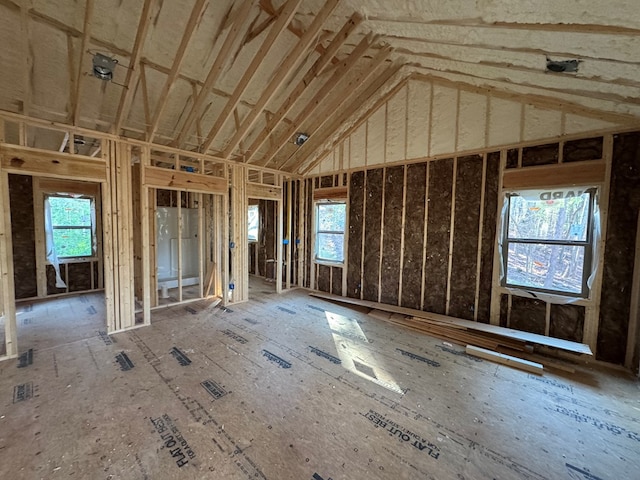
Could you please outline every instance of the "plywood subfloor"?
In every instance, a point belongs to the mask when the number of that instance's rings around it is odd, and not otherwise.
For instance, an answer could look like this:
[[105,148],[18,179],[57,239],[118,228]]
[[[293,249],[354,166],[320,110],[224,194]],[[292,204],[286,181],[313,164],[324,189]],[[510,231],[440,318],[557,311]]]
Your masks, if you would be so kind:
[[0,478],[213,479],[325,480],[426,479],[632,479],[640,472],[640,388],[631,377],[579,366],[577,374],[565,378],[551,374],[539,377],[467,356],[461,348],[395,328],[361,313],[308,296],[303,289],[276,296],[258,279],[252,279],[249,302],[225,309],[200,302],[153,312],[152,326],[109,337],[100,334],[71,343],[41,350],[35,345],[32,365],[18,369],[16,360],[0,363]]

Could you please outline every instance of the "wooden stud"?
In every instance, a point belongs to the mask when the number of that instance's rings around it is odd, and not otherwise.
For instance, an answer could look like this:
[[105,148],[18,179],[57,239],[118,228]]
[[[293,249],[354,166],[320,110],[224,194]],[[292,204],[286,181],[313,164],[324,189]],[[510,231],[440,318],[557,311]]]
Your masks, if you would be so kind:
[[[400,307],[402,303],[403,283],[403,273],[404,263],[405,241],[404,242],[405,235],[406,206],[407,184],[407,179],[408,169],[405,165],[403,169],[403,190],[401,230],[400,237],[400,251],[399,282],[398,299],[397,303]],[[406,156],[406,132],[405,134],[405,158]],[[408,94],[407,96],[407,102],[408,100]]]
[[449,241],[448,262],[447,275],[446,302],[445,313],[448,314],[449,312],[451,296],[451,278],[453,259],[453,252],[455,228],[455,215],[456,193],[457,165],[457,156],[453,161],[453,168],[451,194],[451,207],[449,235]]
[[291,289],[292,263],[291,248],[293,239],[292,238],[292,223],[293,221],[292,216],[293,212],[292,199],[292,191],[293,181],[289,180],[287,183],[287,213],[286,217],[287,221],[287,226],[286,236],[287,242],[285,254],[286,270],[286,289]]
[[425,183],[425,206],[423,226],[423,244],[422,255],[421,282],[420,305],[420,310],[424,310],[424,300],[426,277],[427,242],[428,236],[428,228],[429,200],[429,195],[430,167],[431,163],[427,162],[426,166]]
[[1,303],[4,310],[4,318],[6,358],[14,358],[18,356],[17,327],[15,304],[15,294],[12,237],[10,203],[8,173],[4,171],[0,167],[0,196],[2,204],[6,206],[0,214],[0,262],[1,290],[2,298]]
[[502,213],[504,202],[504,195],[502,191],[503,187],[502,179],[506,166],[507,154],[507,150],[504,149],[500,151],[500,162],[498,178],[498,192],[497,213],[496,217],[497,225],[494,243],[492,283],[490,314],[490,324],[495,325],[500,325],[500,299],[501,295],[499,290],[501,284],[500,280],[501,268],[501,256],[500,247],[503,227],[502,222]]
[[34,209],[34,222],[36,271],[37,297],[45,297],[47,293],[46,264],[46,244],[44,226],[44,197],[43,192],[40,186],[40,177],[36,176],[32,176],[32,182]]
[[274,24],[269,31],[267,36],[254,56],[251,62],[238,82],[234,91],[222,111],[218,116],[214,124],[211,128],[202,146],[202,151],[206,153],[210,148],[234,109],[238,104],[249,83],[260,66],[265,59],[269,51],[295,14],[302,0],[287,0]]
[[637,222],[633,277],[631,288],[631,293],[630,314],[627,341],[626,355],[625,360],[625,367],[634,370],[638,368],[638,365],[634,365],[634,358],[639,347],[638,340],[638,325],[640,310],[640,213]]
[[151,125],[149,129],[148,140],[152,142],[158,130],[160,119],[168,101],[169,96],[178,77],[178,74],[182,66],[187,48],[193,35],[197,30],[197,26],[208,3],[207,0],[195,0],[188,22],[184,27],[182,38],[177,51],[173,59],[173,63],[169,74],[160,93],[158,103],[156,106]]
[[[385,209],[385,198],[386,184],[387,168],[383,168],[382,184],[381,195],[380,234],[378,267],[377,286],[378,297],[376,301],[381,302],[382,272],[382,263],[385,227],[384,217]],[[382,144],[386,146],[386,139],[383,139],[384,143]],[[384,154],[386,157],[386,150]],[[386,116],[386,110],[385,112],[385,118]]]
[[550,327],[551,305],[549,302],[545,302],[545,335],[548,336],[550,335]]
[[178,291],[178,301],[180,304],[183,300],[183,279],[182,277],[183,269],[182,261],[183,257],[183,247],[182,236],[184,221],[183,223],[182,205],[183,195],[189,195],[185,192],[180,190],[176,192],[177,196],[177,218],[178,224],[177,247],[177,257],[178,269],[177,273]]
[[149,26],[152,21],[157,0],[145,0],[136,32],[136,36],[131,54],[129,58],[129,65],[124,83],[125,87],[121,95],[113,127],[113,133],[119,134],[123,124],[127,120],[129,113],[136,91],[136,86],[140,80],[143,90],[143,100],[145,103],[145,111],[147,122],[149,125],[148,104],[148,97],[146,89],[146,80],[144,77],[144,65],[140,63],[141,58],[148,31]]
[[477,321],[478,317],[479,293],[480,289],[480,275],[482,263],[482,247],[484,215],[485,195],[485,188],[487,168],[487,155],[483,154],[483,163],[481,183],[481,192],[479,210],[478,243],[477,241],[476,273],[476,281],[474,307],[474,320]]
[[[283,226],[284,222],[283,201],[281,199],[277,201],[277,232],[276,239],[277,237],[276,256],[276,293],[281,294],[282,292],[283,257]],[[281,183],[281,177],[278,177],[278,182]]]
[[153,264],[155,269],[155,260],[151,264],[152,256],[151,250],[155,247],[155,237],[152,241],[151,236],[155,236],[155,229],[151,230],[150,225],[155,219],[155,215],[151,219],[150,200],[152,189],[146,187],[145,168],[150,162],[150,153],[148,148],[143,148],[140,153],[140,171],[139,182],[136,188],[138,189],[140,197],[140,205],[141,251],[140,251],[142,267],[142,296],[141,300],[143,308],[143,325],[150,325],[151,321],[151,314],[152,300],[152,280],[151,267]]
[[297,100],[301,98],[313,80],[319,75],[322,70],[331,60],[353,31],[362,21],[362,17],[358,14],[354,13],[335,36],[326,50],[316,61],[312,67],[308,70],[303,78],[297,84],[272,118],[268,119],[267,125],[254,140],[249,148],[248,154],[245,161],[252,164],[252,160],[265,142],[282,122]]

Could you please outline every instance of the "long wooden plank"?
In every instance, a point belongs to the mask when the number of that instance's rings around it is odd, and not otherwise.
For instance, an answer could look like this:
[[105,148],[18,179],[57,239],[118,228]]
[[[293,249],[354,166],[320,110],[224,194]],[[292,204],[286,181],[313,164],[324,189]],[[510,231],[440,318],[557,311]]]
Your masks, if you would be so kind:
[[544,369],[542,364],[522,359],[508,355],[499,353],[493,351],[470,345],[467,345],[466,349],[466,353],[481,358],[493,361],[505,365],[516,368],[539,375],[543,375]]
[[106,180],[106,165],[104,161],[89,157],[83,158],[50,151],[21,147],[1,146],[0,151],[2,158],[2,168],[11,173],[23,174],[68,179],[72,178],[79,180],[102,182]]
[[216,177],[194,173],[184,172],[149,166],[144,166],[144,172],[145,186],[148,187],[172,190],[184,190],[193,192],[226,194],[227,181],[221,177]]
[[320,200],[347,199],[347,186],[341,186],[339,187],[331,187],[315,189],[313,195],[314,200]]
[[585,161],[554,165],[543,166],[518,169],[507,169],[503,175],[503,188],[507,189],[543,187],[550,187],[571,186],[575,185],[582,186],[586,186],[603,183],[605,179],[606,163],[602,161]]
[[471,330],[475,330],[494,334],[517,340],[546,346],[581,354],[592,355],[592,352],[588,345],[579,343],[511,329],[456,318],[392,305],[388,305],[364,300],[358,300],[334,295],[312,292],[311,296],[341,303],[362,306],[370,308],[413,316],[421,318],[432,319],[451,324],[465,327]]

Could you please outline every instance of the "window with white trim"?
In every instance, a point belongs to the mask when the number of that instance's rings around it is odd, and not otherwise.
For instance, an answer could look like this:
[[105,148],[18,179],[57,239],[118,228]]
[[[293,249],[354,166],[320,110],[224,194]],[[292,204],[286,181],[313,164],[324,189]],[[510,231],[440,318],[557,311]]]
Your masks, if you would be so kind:
[[595,236],[596,188],[573,187],[572,188],[540,191],[519,191],[506,194],[502,238],[502,262],[503,268],[502,285],[524,290],[582,298],[589,298],[589,279],[592,273]]
[[340,263],[344,262],[344,251],[346,220],[346,202],[322,201],[316,203],[316,225],[315,258],[317,261],[321,261]]
[[51,233],[48,237],[48,242],[54,242],[56,256],[61,259],[68,259],[90,257],[95,255],[95,229],[93,223],[94,219],[92,199],[84,197],[80,198],[65,196],[47,195],[46,200],[50,209],[51,227]]

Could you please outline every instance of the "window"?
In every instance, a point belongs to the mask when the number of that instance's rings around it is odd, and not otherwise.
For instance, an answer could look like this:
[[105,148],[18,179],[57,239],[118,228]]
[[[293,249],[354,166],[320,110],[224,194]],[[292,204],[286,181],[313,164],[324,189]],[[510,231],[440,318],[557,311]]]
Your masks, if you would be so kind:
[[334,262],[344,262],[344,239],[346,220],[346,203],[342,202],[323,202],[316,204],[316,240],[315,250],[316,260]]
[[47,200],[50,211],[51,224],[51,234],[48,239],[54,243],[56,256],[60,258],[92,257],[94,253],[94,231],[92,223],[93,213],[92,199],[88,198],[76,198],[61,196],[48,196]]
[[259,228],[259,205],[249,205],[248,210],[248,238],[250,242],[255,242],[258,240]]
[[588,280],[592,270],[594,231],[595,189],[574,187],[566,190],[542,191],[525,191],[508,194],[506,199],[507,205],[502,247],[502,256],[504,269],[503,286],[583,298],[587,298],[589,294]]

